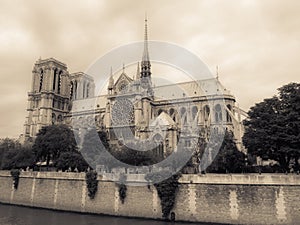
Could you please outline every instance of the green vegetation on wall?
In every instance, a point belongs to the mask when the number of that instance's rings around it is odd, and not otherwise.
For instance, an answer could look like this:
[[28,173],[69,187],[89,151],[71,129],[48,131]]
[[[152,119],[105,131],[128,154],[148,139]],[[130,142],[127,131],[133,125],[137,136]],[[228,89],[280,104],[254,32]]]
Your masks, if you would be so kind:
[[[164,180],[159,183],[155,183],[154,185],[157,190],[158,195],[161,201],[162,215],[163,218],[168,219],[169,215],[173,208],[176,200],[176,195],[179,187],[179,183],[178,181],[181,175],[177,174],[173,175],[170,174],[169,178]],[[150,174],[147,174],[145,178],[146,180],[151,181],[159,180],[160,179],[156,176],[162,176],[162,174],[160,173],[154,173]]]
[[12,169],[11,171],[11,175],[13,179],[14,190],[15,189],[19,188],[18,187],[19,181],[20,171],[17,169]]
[[86,181],[88,192],[88,197],[89,195],[90,199],[94,199],[95,196],[97,192],[98,188],[98,183],[97,176],[98,176],[96,171],[89,171],[87,172],[86,173]]

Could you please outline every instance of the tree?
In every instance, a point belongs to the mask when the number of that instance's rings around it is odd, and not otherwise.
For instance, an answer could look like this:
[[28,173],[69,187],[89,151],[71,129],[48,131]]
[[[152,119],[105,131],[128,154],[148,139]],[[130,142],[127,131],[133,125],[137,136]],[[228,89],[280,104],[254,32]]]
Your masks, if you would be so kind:
[[70,168],[73,173],[76,169],[80,172],[86,171],[89,166],[85,160],[80,153],[81,152],[63,152],[63,154],[62,152],[57,160],[56,159],[55,165],[57,169],[62,169],[60,170],[65,171],[69,169]]
[[225,173],[229,172],[230,173],[238,173],[243,172],[245,165],[245,154],[239,151],[236,145],[234,138],[233,133],[228,131],[225,131],[224,138],[219,150],[217,154],[212,163],[207,169],[210,172]]
[[6,153],[11,150],[14,149],[15,149],[21,146],[21,144],[17,141],[15,139],[5,138],[4,139],[0,139],[0,167],[1,169],[4,158],[5,154]]
[[66,152],[72,152],[77,151],[77,144],[74,135],[73,131],[65,125],[52,125],[50,126],[46,126],[41,129],[38,133],[35,141],[32,148],[35,155],[37,161],[46,161],[47,167],[49,166],[49,162],[52,160],[53,162],[58,159],[61,153]]
[[28,167],[33,167],[35,162],[35,158],[33,154],[31,149],[27,147],[22,146],[18,146],[18,147],[10,149],[4,153],[2,164],[1,168],[4,169],[8,170],[13,169],[25,169]]
[[265,99],[261,102],[250,108],[249,113],[248,111],[249,118],[244,121],[245,129],[245,133],[243,138],[243,142],[248,151],[249,154],[262,157],[264,159],[269,159],[276,160],[285,171],[289,171],[289,166],[293,161],[296,169],[299,170],[299,166],[298,162],[300,155],[300,84],[296,83],[290,83],[278,89],[278,95],[271,98]]
[[109,167],[111,164],[113,158],[108,152],[110,147],[109,144],[106,132],[104,131],[98,131],[94,128],[89,130],[88,130],[84,137],[82,147],[80,150],[83,156],[89,164],[91,167],[95,169],[97,165],[105,165]]

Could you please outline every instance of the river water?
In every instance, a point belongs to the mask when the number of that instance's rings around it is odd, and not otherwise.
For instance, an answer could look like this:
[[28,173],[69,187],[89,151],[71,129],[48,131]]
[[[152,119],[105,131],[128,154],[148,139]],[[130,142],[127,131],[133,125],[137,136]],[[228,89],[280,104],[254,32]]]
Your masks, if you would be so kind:
[[[0,204],[0,225],[190,225],[195,225],[195,223],[173,223],[161,221],[148,220],[138,219],[133,219],[117,217],[83,214],[66,212],[62,212],[43,209],[28,208],[24,207]],[[201,224],[204,225],[204,223]]]

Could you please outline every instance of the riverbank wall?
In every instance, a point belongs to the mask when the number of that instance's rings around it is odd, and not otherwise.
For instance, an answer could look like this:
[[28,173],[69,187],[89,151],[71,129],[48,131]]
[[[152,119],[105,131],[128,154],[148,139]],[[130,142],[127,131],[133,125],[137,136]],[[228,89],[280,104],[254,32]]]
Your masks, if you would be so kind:
[[[173,211],[175,215],[176,221],[205,222],[226,224],[300,224],[300,175],[268,174],[248,174],[228,175],[208,174],[204,175],[183,175],[180,181],[180,185],[176,197],[176,201]],[[98,190],[94,199],[89,199],[84,173],[37,172],[21,172],[19,182],[18,189],[14,189],[12,176],[9,171],[0,171],[0,202],[3,203],[51,209],[89,213],[104,214],[116,216],[138,217],[156,219],[162,219],[160,201],[155,186],[147,186],[142,175],[127,174],[127,179],[132,185],[127,185],[126,197],[124,203],[119,199],[119,185],[109,180],[109,176],[98,176]]]

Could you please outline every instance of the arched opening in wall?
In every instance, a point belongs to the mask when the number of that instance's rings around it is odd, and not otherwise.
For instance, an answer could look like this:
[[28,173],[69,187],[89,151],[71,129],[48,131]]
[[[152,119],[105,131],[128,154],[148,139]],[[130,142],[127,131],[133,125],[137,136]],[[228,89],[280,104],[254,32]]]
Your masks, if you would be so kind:
[[57,120],[58,123],[62,123],[63,119],[62,115],[58,115]]
[[229,112],[228,111],[232,112],[232,108],[231,105],[228,104],[227,107],[226,114],[226,118],[227,122],[232,122],[232,118]]
[[87,82],[86,91],[86,97],[89,98],[90,86],[89,82],[88,84]]
[[52,113],[52,124],[53,126],[56,122],[56,117],[55,113]]
[[171,118],[172,118],[175,123],[176,121],[176,114],[174,109],[172,107],[169,111],[169,114]]
[[74,85],[72,80],[70,83],[70,99],[73,99]]
[[192,118],[194,122],[195,120],[196,118],[197,120],[196,116],[197,118],[198,113],[198,109],[197,106],[193,106],[192,109]]
[[163,150],[163,137],[159,134],[155,134],[153,137],[153,141],[155,142],[157,147],[156,146],[155,154],[159,157],[163,158],[164,153]]
[[208,121],[210,114],[210,107],[207,105],[205,105],[203,109],[203,115],[204,121]]
[[183,106],[180,110],[180,115],[182,123],[182,124],[186,125],[184,124],[187,124],[187,119],[186,108],[184,107]]
[[84,80],[83,85],[83,96],[81,97],[85,98],[85,93],[86,95],[85,91],[86,93],[86,82]]
[[60,71],[58,77],[58,94],[62,93],[61,92],[62,76],[62,71]]
[[74,91],[73,98],[74,100],[77,99],[77,88],[78,84],[76,80],[74,82],[74,89],[73,93]]
[[215,105],[215,120],[217,123],[222,122],[222,109],[220,104],[216,104],[218,105]]
[[40,79],[39,92],[41,92],[43,84],[43,80],[44,72],[42,68],[40,71]]
[[52,90],[55,91],[56,89],[56,83],[58,70],[55,68],[54,71],[54,75],[53,79]]

